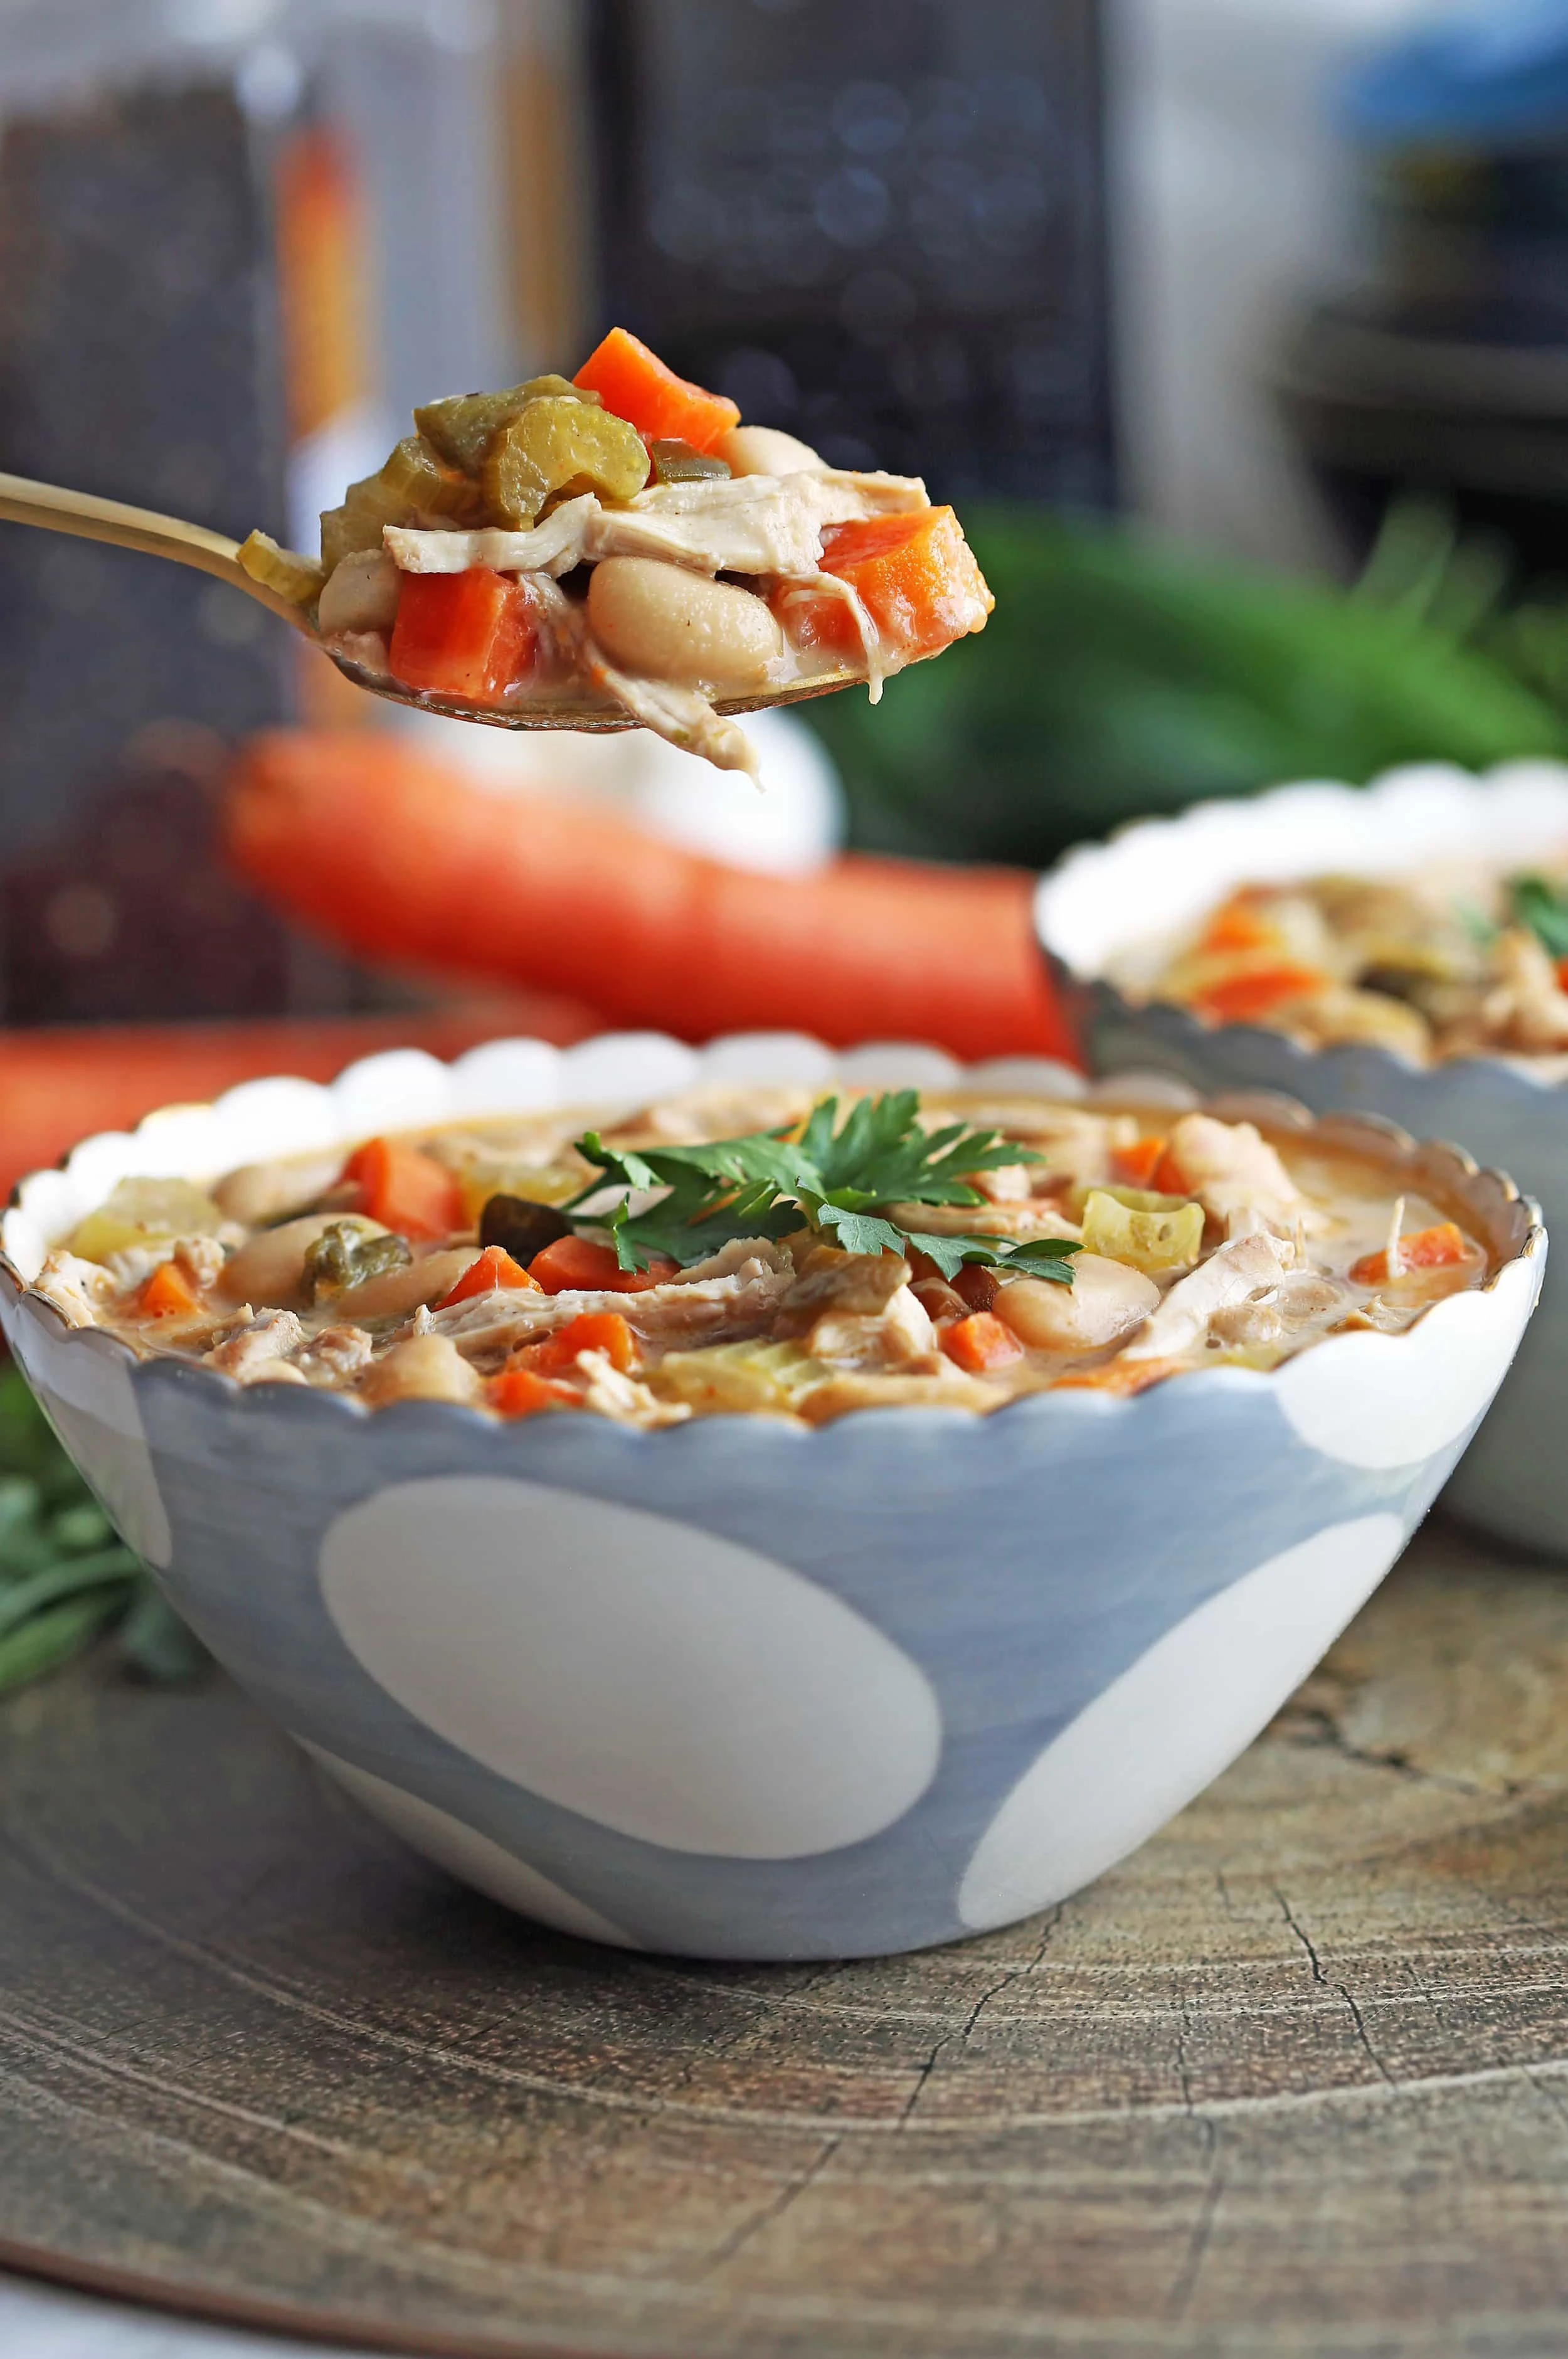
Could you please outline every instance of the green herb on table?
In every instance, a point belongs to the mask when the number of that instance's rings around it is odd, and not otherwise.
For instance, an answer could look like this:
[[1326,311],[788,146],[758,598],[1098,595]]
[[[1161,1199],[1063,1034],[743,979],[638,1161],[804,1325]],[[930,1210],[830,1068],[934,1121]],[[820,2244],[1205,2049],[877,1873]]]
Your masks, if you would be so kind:
[[1553,961],[1568,958],[1568,897],[1541,876],[1526,875],[1514,879],[1510,888],[1511,913],[1516,921],[1532,931]]
[[[639,1150],[608,1148],[595,1131],[576,1141],[577,1151],[601,1173],[564,1210],[609,1231],[622,1269],[645,1270],[658,1255],[688,1267],[738,1238],[780,1238],[808,1224],[844,1251],[859,1254],[921,1252],[950,1279],[967,1262],[1070,1284],[1073,1242],[1057,1238],[1025,1241],[931,1234],[906,1219],[909,1207],[971,1207],[985,1201],[969,1180],[985,1171],[1042,1159],[991,1130],[971,1131],[959,1122],[928,1133],[919,1120],[919,1093],[909,1089],[858,1100],[840,1126],[837,1099],[821,1101],[796,1137],[790,1128],[699,1145]],[[607,1186],[625,1191],[609,1208],[596,1205]],[[658,1190],[658,1201],[634,1212],[634,1196]]]
[[0,1696],[70,1661],[101,1634],[114,1628],[122,1655],[135,1669],[158,1683],[178,1683],[196,1676],[207,1658],[198,1643],[163,1600],[139,1560],[120,1539],[52,1433],[17,1370],[0,1370]]

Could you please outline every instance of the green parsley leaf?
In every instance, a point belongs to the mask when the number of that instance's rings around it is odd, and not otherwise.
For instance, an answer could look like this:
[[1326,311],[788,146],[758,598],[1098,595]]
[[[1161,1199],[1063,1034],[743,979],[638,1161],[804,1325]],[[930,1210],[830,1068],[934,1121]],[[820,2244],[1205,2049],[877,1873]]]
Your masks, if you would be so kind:
[[1510,888],[1510,907],[1514,919],[1532,931],[1553,960],[1568,957],[1568,896],[1540,875],[1523,875],[1513,879]]
[[1070,1285],[1073,1278],[1068,1258],[1082,1248],[1077,1241],[1055,1238],[1020,1242],[970,1236],[940,1235],[911,1231],[905,1233],[907,1244],[929,1256],[950,1282],[966,1262]]
[[[968,1260],[1070,1282],[1070,1242],[940,1237],[905,1227],[889,1216],[893,1205],[973,1206],[984,1201],[968,1180],[975,1173],[1042,1158],[992,1130],[970,1130],[956,1121],[928,1134],[920,1122],[918,1093],[907,1090],[856,1100],[841,1125],[836,1097],[819,1102],[795,1140],[782,1130],[684,1147],[616,1150],[591,1131],[575,1144],[597,1174],[563,1210],[609,1232],[621,1269],[647,1269],[656,1255],[690,1267],[735,1238],[780,1238],[807,1222],[851,1254],[923,1252],[950,1277]],[[600,1201],[612,1187],[624,1192],[607,1210]],[[634,1213],[631,1198],[638,1193],[656,1200]]]

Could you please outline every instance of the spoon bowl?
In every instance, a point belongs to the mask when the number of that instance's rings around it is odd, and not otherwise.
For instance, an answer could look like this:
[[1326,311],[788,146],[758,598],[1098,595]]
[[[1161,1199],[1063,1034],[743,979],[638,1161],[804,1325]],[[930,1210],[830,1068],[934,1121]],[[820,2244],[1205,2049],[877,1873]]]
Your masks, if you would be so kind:
[[[257,602],[286,622],[329,658],[352,684],[374,696],[465,722],[503,728],[612,732],[641,726],[632,714],[609,701],[555,696],[499,707],[409,689],[351,659],[321,636],[306,611],[247,572],[239,560],[240,543],[201,526],[125,504],[0,473],[0,521],[11,521],[136,550],[200,570]],[[753,696],[714,701],[714,710],[723,716],[739,715],[822,696],[855,683],[859,676],[842,667]]]
[[[557,697],[505,706],[487,705],[430,691],[417,691],[357,663],[307,627],[307,636],[354,685],[383,699],[449,718],[512,730],[561,730],[604,733],[634,729],[642,725],[628,711],[607,701]],[[842,669],[793,680],[768,692],[738,698],[712,700],[714,712],[728,718],[811,699],[864,682],[862,677]]]

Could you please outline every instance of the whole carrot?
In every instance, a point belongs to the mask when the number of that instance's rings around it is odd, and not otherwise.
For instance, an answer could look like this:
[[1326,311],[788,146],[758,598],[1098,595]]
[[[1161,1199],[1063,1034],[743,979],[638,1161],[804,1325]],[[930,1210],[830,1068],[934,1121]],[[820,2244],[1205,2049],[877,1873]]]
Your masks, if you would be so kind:
[[557,998],[495,998],[435,1011],[358,1016],[16,1029],[0,1036],[0,1201],[23,1173],[50,1164],[91,1132],[130,1126],[158,1105],[204,1101],[236,1083],[280,1072],[326,1082],[358,1057],[415,1045],[449,1058],[502,1031],[531,1032],[565,1045],[596,1028],[593,1011]]
[[873,1038],[926,1040],[970,1058],[1020,1052],[1071,1056],[1069,1035],[1049,992],[1031,928],[1031,878],[1023,871],[959,868],[849,854],[809,878],[776,878],[733,868],[654,840],[613,817],[561,801],[486,795],[448,769],[377,734],[276,733],[255,739],[235,765],[228,809],[229,844],[241,873],[289,913],[359,954],[583,997],[617,1024],[658,1027],[695,1041],[722,1031],[782,1027],[814,1032],[835,1045]]

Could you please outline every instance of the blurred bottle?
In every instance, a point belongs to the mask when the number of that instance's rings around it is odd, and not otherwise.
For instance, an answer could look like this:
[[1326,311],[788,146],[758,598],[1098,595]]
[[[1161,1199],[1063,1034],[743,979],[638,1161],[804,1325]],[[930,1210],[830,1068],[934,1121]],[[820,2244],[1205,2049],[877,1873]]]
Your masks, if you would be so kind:
[[598,323],[615,318],[643,335],[680,370],[732,395],[749,419],[793,430],[839,463],[925,473],[939,496],[991,495],[1104,505],[1113,487],[1102,223],[1101,94],[1094,0],[860,0],[853,9],[819,0],[585,0],[598,206]]
[[[496,381],[513,358],[495,95],[505,32],[492,0],[15,0],[0,16],[0,467],[162,508],[241,537],[255,525],[313,548],[316,511],[386,455],[399,417],[433,387]],[[366,1004],[380,988],[285,930],[227,880],[211,839],[214,780],[227,741],[331,695],[332,677],[253,605],[215,582],[125,553],[6,527],[0,545],[0,1021],[254,1013]]]

